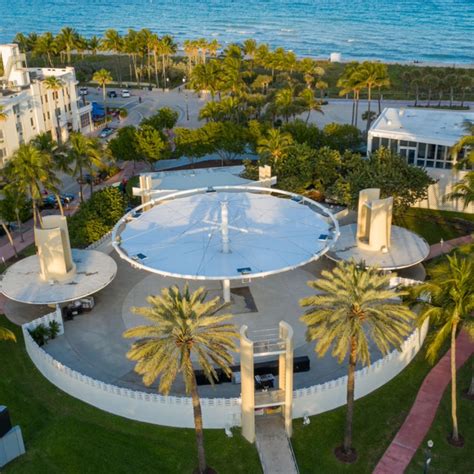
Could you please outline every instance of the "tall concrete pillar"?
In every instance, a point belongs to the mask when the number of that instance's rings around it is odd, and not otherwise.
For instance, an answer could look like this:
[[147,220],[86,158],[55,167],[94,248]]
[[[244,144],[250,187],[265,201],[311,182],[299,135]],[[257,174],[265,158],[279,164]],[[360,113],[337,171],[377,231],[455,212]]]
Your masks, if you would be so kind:
[[240,349],[241,383],[241,415],[242,435],[251,443],[255,443],[255,390],[254,367],[254,347],[253,343],[247,336],[247,325],[242,325],[240,332]]
[[290,325],[283,321],[282,320],[279,324],[280,339],[285,342],[285,352],[279,355],[279,387],[284,393],[284,404],[282,407],[282,415],[284,419],[285,430],[288,437],[292,437],[292,419],[293,397],[293,330]]

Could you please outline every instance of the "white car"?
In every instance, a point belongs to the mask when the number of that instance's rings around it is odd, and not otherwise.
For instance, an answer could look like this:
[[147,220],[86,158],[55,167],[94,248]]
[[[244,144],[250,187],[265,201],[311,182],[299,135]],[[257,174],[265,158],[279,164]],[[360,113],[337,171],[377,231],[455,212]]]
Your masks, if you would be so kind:
[[125,89],[123,90],[122,90],[121,94],[122,98],[130,98],[131,95],[129,90]]

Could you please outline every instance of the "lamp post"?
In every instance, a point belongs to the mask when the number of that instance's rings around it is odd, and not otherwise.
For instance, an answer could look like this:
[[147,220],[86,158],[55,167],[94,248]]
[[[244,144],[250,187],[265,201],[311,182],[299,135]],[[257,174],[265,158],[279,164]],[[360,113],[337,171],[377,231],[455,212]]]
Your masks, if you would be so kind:
[[423,474],[427,474],[428,472],[432,457],[431,449],[433,448],[434,444],[433,440],[428,440],[427,443],[427,449],[425,449],[425,458],[424,469]]
[[188,98],[188,93],[185,85],[186,81],[186,77],[183,77],[182,82],[183,82],[183,86],[185,89],[185,94],[186,112],[186,118],[188,122],[189,120],[189,115]]

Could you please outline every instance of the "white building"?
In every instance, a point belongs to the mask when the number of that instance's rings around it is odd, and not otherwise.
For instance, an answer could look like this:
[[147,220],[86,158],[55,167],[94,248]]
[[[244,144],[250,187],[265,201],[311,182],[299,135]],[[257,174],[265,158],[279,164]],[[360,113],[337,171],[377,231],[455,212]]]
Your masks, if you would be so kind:
[[[86,134],[92,130],[91,105],[85,103],[78,97],[76,89],[76,80],[74,68],[27,68],[24,54],[20,53],[18,46],[14,44],[0,45],[0,106],[7,119],[0,121],[0,168],[5,163],[22,143],[26,143],[40,133],[49,132],[55,140],[66,141],[70,131],[80,131]],[[51,76],[55,76],[60,80],[62,88],[58,90],[50,90],[45,85],[44,80]]]
[[[380,147],[388,148],[398,153],[411,164],[425,168],[429,175],[439,182],[429,187],[428,199],[418,204],[419,207],[438,209],[463,211],[463,202],[444,202],[443,197],[451,191],[453,185],[465,176],[468,171],[460,171],[455,169],[456,159],[450,154],[450,148],[463,136],[467,133],[464,126],[466,122],[474,122],[474,112],[410,108],[386,108],[374,122],[371,127],[368,134],[368,153],[374,152]],[[470,205],[465,211],[474,213],[474,206]]]

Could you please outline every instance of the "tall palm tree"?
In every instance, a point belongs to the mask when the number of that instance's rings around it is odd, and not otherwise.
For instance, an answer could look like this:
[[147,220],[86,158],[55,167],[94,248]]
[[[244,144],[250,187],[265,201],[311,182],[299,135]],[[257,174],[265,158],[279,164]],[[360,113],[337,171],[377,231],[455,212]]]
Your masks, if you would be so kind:
[[382,109],[381,111],[382,95],[382,89],[391,87],[390,77],[388,73],[388,68],[386,64],[380,63],[376,63],[376,69],[378,76],[375,85],[378,90],[378,113],[380,116]]
[[106,89],[106,85],[112,82],[112,77],[110,71],[104,69],[100,69],[94,73],[93,77],[93,81],[97,82],[102,89],[104,105],[105,117],[105,122],[107,125],[108,119],[107,102]]
[[210,56],[215,58],[219,49],[221,46],[218,41],[217,39],[213,39],[207,45]]
[[344,96],[352,93],[353,97],[352,116],[351,124],[357,127],[358,117],[358,110],[360,91],[362,89],[362,85],[355,77],[355,72],[359,66],[359,62],[351,62],[345,66],[343,74],[341,76],[337,81],[337,85],[340,89],[339,95]]
[[297,108],[294,99],[293,90],[289,87],[281,89],[276,93],[274,103],[278,114],[283,116],[286,123],[288,123],[290,116],[297,112]]
[[62,140],[62,135],[60,121],[60,110],[58,106],[59,90],[61,90],[64,85],[61,79],[55,76],[50,76],[44,79],[43,84],[47,90],[52,91],[55,107],[54,111],[54,115],[56,118],[55,131],[56,139],[60,144]]
[[161,296],[150,296],[146,299],[150,306],[144,307],[132,308],[133,312],[150,320],[152,324],[135,327],[124,332],[125,338],[138,338],[126,355],[131,360],[136,361],[135,371],[143,376],[144,385],[149,386],[159,377],[159,392],[169,394],[178,373],[182,374],[187,392],[192,398],[199,468],[199,473],[203,474],[207,468],[204,445],[202,413],[192,358],[193,354],[208,380],[212,383],[217,379],[216,367],[220,369],[226,374],[231,375],[232,352],[237,350],[235,339],[239,336],[236,327],[228,322],[233,315],[216,315],[216,311],[220,308],[219,297],[206,301],[206,293],[203,287],[191,293],[187,284],[182,292],[177,286],[161,290]]
[[167,62],[172,54],[176,53],[177,47],[171,35],[165,35],[159,40],[158,45],[158,53],[161,57],[162,63],[162,75],[163,87],[166,87],[167,83],[167,71],[166,73]]
[[474,320],[473,316],[474,308],[474,260],[472,254],[465,256],[455,254],[452,256],[448,256],[439,264],[428,269],[429,278],[424,283],[413,288],[413,294],[417,296],[423,294],[429,294],[429,301],[423,301],[419,321],[420,325],[429,318],[430,324],[436,328],[427,350],[427,356],[430,361],[434,362],[445,341],[450,338],[451,350],[450,354],[451,364],[451,406],[452,428],[452,439],[456,444],[460,440],[457,417],[456,338],[458,331],[464,327],[474,339]]
[[56,38],[57,44],[65,51],[67,62],[70,66],[71,62],[71,52],[78,46],[79,36],[76,30],[70,27],[63,27]]
[[433,91],[437,89],[439,82],[439,80],[437,76],[433,74],[425,74],[423,78],[423,83],[426,89],[427,93],[427,106],[430,108]]
[[92,36],[92,37],[88,39],[87,44],[87,49],[91,52],[93,56],[96,56],[99,49],[101,45],[101,39],[95,35]]
[[213,102],[216,94],[222,89],[223,85],[222,81],[223,77],[223,70],[220,64],[217,60],[212,60],[204,64],[200,64],[195,67],[191,75],[190,86],[198,93],[204,90],[209,91]]
[[279,162],[286,157],[293,144],[293,138],[289,133],[283,132],[277,129],[270,129],[267,133],[265,137],[260,138],[257,143],[257,152],[263,159],[271,159],[274,165],[278,166]]
[[103,51],[107,51],[114,52],[117,64],[116,63],[117,76],[120,87],[122,84],[121,58],[121,54],[123,51],[124,43],[123,39],[116,29],[108,29],[105,33],[101,41],[101,46],[100,46]]
[[354,71],[354,78],[356,82],[362,85],[367,89],[367,109],[368,117],[366,129],[367,134],[371,124],[371,110],[372,92],[374,87],[376,87],[379,81],[379,70],[378,65],[379,64],[367,61],[365,61]]
[[59,194],[59,188],[61,181],[57,176],[56,171],[71,172],[67,158],[67,156],[64,152],[63,148],[58,145],[52,138],[49,133],[43,133],[36,136],[31,142],[36,148],[50,157],[52,166],[49,170],[49,175],[46,183],[43,183],[44,187],[54,194],[61,215],[64,215],[64,211],[61,198]]
[[8,329],[0,326],[0,340],[10,340],[16,342],[16,337],[14,333]]
[[322,102],[324,99],[324,91],[328,89],[329,86],[327,82],[322,80],[318,80],[315,85],[315,88],[319,90],[320,92],[320,98]]
[[[72,167],[72,175],[79,177],[80,193],[80,198],[82,203],[84,201],[83,194],[84,172],[85,170],[89,170],[92,174],[93,167],[99,167],[103,164],[102,160],[100,142],[95,138],[85,136],[79,132],[73,132],[70,136],[69,147],[67,151],[67,155]],[[91,187],[91,195],[93,191],[93,180],[91,175],[90,189]]]
[[461,200],[463,203],[463,209],[466,210],[468,206],[474,203],[474,171],[469,171],[462,179],[453,186],[452,191],[445,196],[445,200]]
[[33,53],[46,58],[46,62],[48,63],[49,67],[54,67],[52,57],[57,54],[57,44],[55,38],[51,32],[46,32],[39,37],[35,45],[35,49]]
[[346,423],[343,446],[336,451],[348,460],[354,460],[356,455],[352,445],[352,433],[356,363],[360,362],[365,365],[370,364],[370,341],[374,343],[383,355],[388,354],[392,347],[400,347],[411,328],[411,322],[415,317],[414,313],[400,301],[400,297],[407,293],[389,288],[390,275],[383,274],[374,268],[365,269],[354,262],[339,262],[332,271],[324,270],[318,280],[308,282],[309,286],[315,289],[318,293],[300,300],[300,305],[309,309],[300,319],[308,326],[306,334],[307,341],[316,341],[315,352],[322,358],[330,348],[340,364],[348,356],[347,401]]
[[461,107],[464,107],[465,96],[466,92],[470,90],[472,87],[474,83],[474,82],[473,78],[469,75],[467,74],[463,74],[458,77],[458,85],[461,91]]
[[8,181],[8,187],[17,192],[28,194],[31,199],[34,222],[35,227],[37,225],[41,226],[41,217],[38,208],[38,203],[42,196],[42,187],[48,183],[52,166],[51,157],[47,154],[35,147],[33,143],[22,144],[14,154],[12,158],[7,164],[4,171]]
[[306,124],[309,121],[310,115],[313,110],[318,112],[324,114],[321,106],[321,102],[315,98],[314,91],[306,87],[300,94],[299,96],[308,112],[306,120]]

